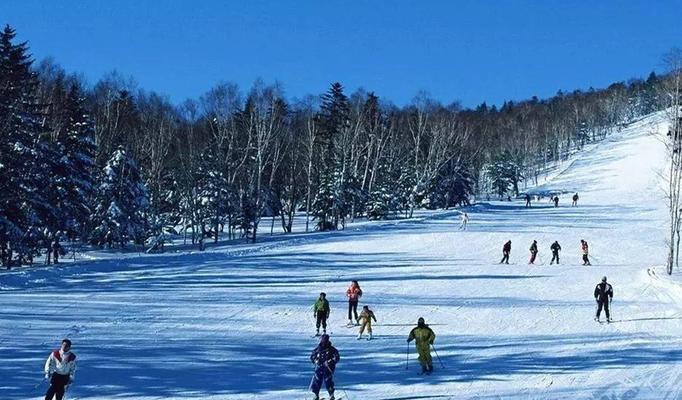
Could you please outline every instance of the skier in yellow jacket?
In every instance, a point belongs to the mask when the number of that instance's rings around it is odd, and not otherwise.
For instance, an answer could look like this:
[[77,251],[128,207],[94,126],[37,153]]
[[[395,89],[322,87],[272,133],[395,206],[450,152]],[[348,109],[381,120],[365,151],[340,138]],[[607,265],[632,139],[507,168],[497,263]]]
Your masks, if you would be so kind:
[[370,310],[368,306],[365,305],[362,310],[359,316],[360,325],[359,334],[356,340],[360,340],[365,329],[367,329],[369,336],[367,340],[372,340],[372,318],[375,322],[377,321],[374,313]]
[[407,342],[416,341],[416,348],[419,355],[418,359],[422,368],[422,373],[430,374],[433,370],[432,359],[430,352],[430,347],[433,343],[435,339],[435,334],[428,325],[425,324],[424,318],[419,317],[417,327],[413,328],[409,335]]

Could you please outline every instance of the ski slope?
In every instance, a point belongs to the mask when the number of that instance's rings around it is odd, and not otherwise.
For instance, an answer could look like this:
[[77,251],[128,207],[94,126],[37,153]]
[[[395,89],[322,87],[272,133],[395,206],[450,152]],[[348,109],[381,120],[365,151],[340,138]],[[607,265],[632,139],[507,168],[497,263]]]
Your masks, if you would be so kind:
[[[278,237],[253,246],[224,246],[207,251],[98,260],[59,268],[0,272],[0,350],[5,361],[0,364],[0,399],[40,399],[46,387],[40,385],[44,360],[63,337],[72,338],[80,366],[69,399],[308,399],[312,367],[307,358],[317,343],[311,306],[321,291],[325,291],[332,307],[330,322],[331,339],[342,355],[336,374],[337,394],[349,399],[682,399],[682,373],[676,371],[682,359],[682,289],[659,268],[647,274],[647,269],[664,263],[666,209],[660,173],[665,163],[663,145],[654,134],[668,130],[662,114],[653,114],[576,156],[561,174],[535,190],[579,191],[579,207],[570,207],[570,194],[561,197],[559,209],[542,202],[527,210],[521,202],[492,202],[469,207],[469,231],[459,231],[459,210],[428,213],[411,220],[351,225],[347,231]],[[346,328],[345,291],[351,279],[358,279],[364,292],[360,305],[369,304],[379,318],[374,327],[376,341],[356,341],[357,328]],[[437,334],[435,345],[445,369],[434,356],[434,375],[420,376],[413,345],[406,371],[406,337],[421,315]],[[613,324],[594,323],[593,288],[605,274],[614,287]],[[563,248],[561,265],[549,266],[549,245],[557,239]],[[580,266],[580,238],[590,242],[593,267]],[[527,266],[528,249],[533,239],[538,240],[540,265]],[[511,265],[498,265],[504,241],[512,240]]]

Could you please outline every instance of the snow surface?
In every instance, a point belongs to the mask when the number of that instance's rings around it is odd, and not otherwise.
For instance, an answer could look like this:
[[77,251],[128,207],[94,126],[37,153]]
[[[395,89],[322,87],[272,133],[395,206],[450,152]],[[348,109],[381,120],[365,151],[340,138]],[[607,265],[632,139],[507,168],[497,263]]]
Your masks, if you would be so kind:
[[[308,399],[312,367],[307,358],[316,344],[312,305],[320,291],[326,291],[331,304],[330,332],[342,356],[336,372],[337,394],[349,399],[680,399],[682,373],[676,370],[682,359],[682,288],[657,266],[664,263],[666,209],[660,173],[665,163],[664,146],[654,134],[668,130],[662,114],[654,114],[578,155],[561,174],[534,190],[577,191],[580,195],[579,207],[570,207],[570,194],[562,196],[559,209],[544,202],[526,210],[521,202],[492,202],[469,207],[469,231],[459,231],[459,210],[425,214],[411,220],[357,224],[342,232],[279,236],[254,245],[216,247],[206,252],[145,255],[90,261],[58,268],[4,272],[0,274],[1,399],[40,399],[46,386],[39,386],[44,359],[63,337],[72,338],[80,366],[69,399]],[[422,315],[438,335],[434,343],[445,368],[434,358],[435,374],[419,377],[414,347],[410,346],[409,370],[405,370],[407,334]],[[357,328],[346,328],[345,290],[351,279],[359,280],[364,292],[361,304],[369,304],[377,316],[374,341],[356,341]],[[604,274],[614,286],[613,322],[609,325],[594,322],[593,288]],[[557,239],[563,247],[561,266],[549,266],[549,245]],[[590,242],[593,267],[580,266],[580,238]],[[541,265],[527,266],[528,249],[533,239],[538,240]],[[498,265],[504,241],[512,240],[512,265]]]

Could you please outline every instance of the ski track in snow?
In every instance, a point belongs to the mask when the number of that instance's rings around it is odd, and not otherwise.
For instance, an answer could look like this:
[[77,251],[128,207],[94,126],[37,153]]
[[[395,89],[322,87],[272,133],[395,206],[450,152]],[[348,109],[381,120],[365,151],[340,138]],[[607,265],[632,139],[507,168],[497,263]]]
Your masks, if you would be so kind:
[[[319,292],[326,291],[332,308],[328,329],[342,356],[336,374],[337,394],[349,399],[679,399],[682,373],[675,370],[682,357],[682,287],[660,267],[664,262],[666,210],[659,173],[665,162],[662,143],[650,133],[667,131],[662,114],[654,114],[580,153],[550,181],[530,191],[579,191],[579,207],[570,207],[570,194],[562,195],[559,209],[543,201],[526,210],[522,202],[486,202],[469,208],[469,230],[459,232],[459,210],[425,213],[414,219],[350,225],[346,231],[282,237],[254,245],[218,246],[209,251],[97,260],[56,269],[29,269],[0,274],[0,349],[5,358],[0,371],[7,379],[0,383],[0,399],[40,399],[46,386],[34,387],[41,381],[43,361],[63,336],[72,338],[80,367],[69,398],[86,399],[308,399],[312,368],[307,358],[316,344],[312,306]],[[409,370],[405,370],[406,336],[421,315],[438,335],[434,344],[446,368],[442,369],[434,353],[434,375],[419,376],[414,346],[410,346]],[[360,305],[369,304],[379,318],[374,327],[375,341],[356,341],[357,327],[347,328],[345,291],[351,279],[359,280],[364,292]],[[591,292],[604,274],[614,286],[613,324],[598,324],[592,320],[596,308]],[[590,242],[593,267],[580,266],[580,238]],[[561,264],[549,266],[550,245],[556,239],[562,245]],[[531,240],[539,240],[539,265],[526,265]],[[512,239],[511,265],[499,265],[502,243]]]

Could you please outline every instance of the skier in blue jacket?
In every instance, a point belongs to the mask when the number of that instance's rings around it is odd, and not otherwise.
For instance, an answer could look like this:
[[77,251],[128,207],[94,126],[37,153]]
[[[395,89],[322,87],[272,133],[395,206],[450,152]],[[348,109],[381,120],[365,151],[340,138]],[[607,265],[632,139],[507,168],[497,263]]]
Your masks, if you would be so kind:
[[334,400],[334,385],[333,376],[336,365],[340,361],[340,356],[336,348],[332,346],[331,342],[327,334],[322,334],[319,345],[315,348],[310,357],[311,362],[315,365],[315,373],[312,379],[310,387],[314,395],[314,400],[319,400],[319,394],[323,381],[329,394],[329,400]]

